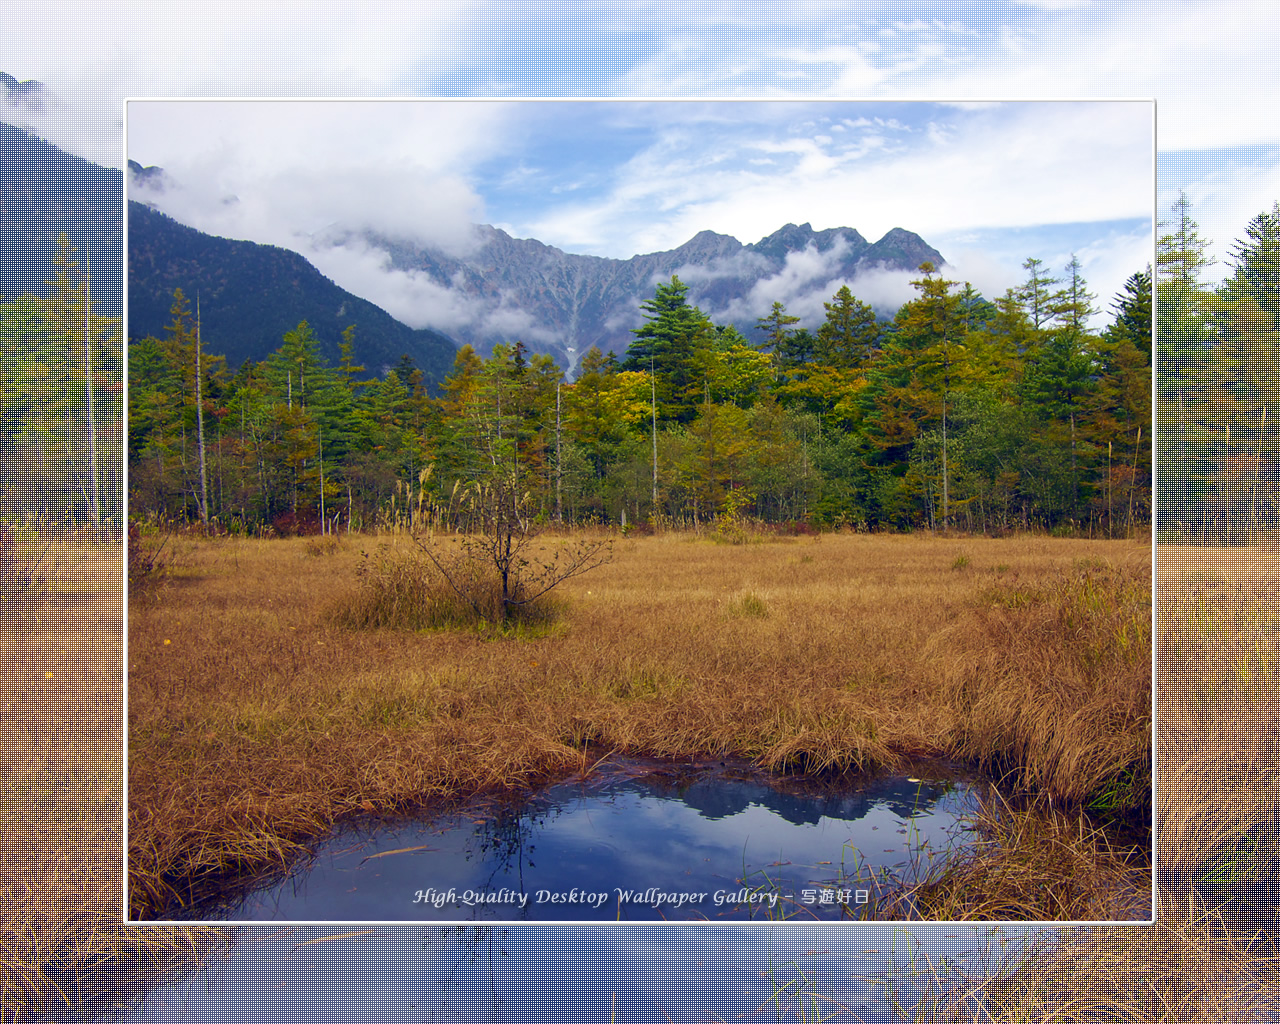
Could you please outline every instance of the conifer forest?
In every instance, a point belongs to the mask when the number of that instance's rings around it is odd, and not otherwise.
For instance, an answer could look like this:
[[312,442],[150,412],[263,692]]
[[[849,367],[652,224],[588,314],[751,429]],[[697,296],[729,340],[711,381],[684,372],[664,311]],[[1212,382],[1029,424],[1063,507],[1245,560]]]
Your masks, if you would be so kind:
[[[1192,538],[1215,523],[1233,522],[1237,543],[1273,528],[1280,370],[1280,204],[1250,221],[1219,284],[1206,284],[1207,248],[1184,195],[1160,222],[1155,267],[1135,271],[1102,316],[1076,259],[1057,270],[1027,258],[1024,283],[991,300],[926,263],[912,282],[914,296],[885,320],[844,286],[830,296],[822,322],[806,327],[778,301],[749,336],[702,313],[677,276],[657,284],[626,354],[586,351],[571,374],[521,343],[496,346],[486,358],[464,345],[444,381],[428,381],[407,357],[382,375],[360,364],[358,323],[348,328],[337,365],[328,365],[306,321],[286,333],[275,353],[235,368],[202,346],[192,298],[176,290],[165,337],[130,338],[128,349],[128,493],[130,514],[259,535],[356,530],[450,516],[464,529],[467,490],[499,484],[542,521],[620,524],[633,529],[741,518],[783,529],[839,527],[875,530],[950,529],[991,533],[1024,529],[1124,537],[1153,520],[1152,326],[1159,338],[1161,446],[1156,446],[1163,536]],[[24,381],[65,376],[65,401],[44,405],[42,415],[87,416],[84,352],[92,350],[93,380],[109,381],[119,358],[119,328],[90,315],[68,246],[47,298],[26,297],[0,305],[0,325],[10,357],[33,364],[6,394],[6,432],[18,443],[39,424],[24,415]],[[94,482],[111,476],[109,450],[120,429],[119,397],[107,385],[93,395],[99,451]],[[75,484],[65,489],[68,514],[83,518],[91,493],[86,459],[65,452]]]

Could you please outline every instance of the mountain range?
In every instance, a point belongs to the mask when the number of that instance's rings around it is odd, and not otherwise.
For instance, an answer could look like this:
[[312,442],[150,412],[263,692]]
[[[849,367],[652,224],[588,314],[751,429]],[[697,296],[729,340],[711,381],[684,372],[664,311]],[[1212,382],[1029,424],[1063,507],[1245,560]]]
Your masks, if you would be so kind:
[[[569,369],[591,345],[623,355],[644,316],[639,304],[653,296],[656,284],[678,274],[689,286],[689,298],[719,323],[733,323],[749,338],[775,297],[790,302],[799,288],[808,294],[810,313],[846,282],[858,293],[858,280],[878,270],[914,272],[925,259],[941,266],[944,258],[915,233],[896,228],[873,244],[849,227],[815,230],[808,224],[790,225],[746,246],[728,235],[703,230],[679,248],[622,259],[570,254],[534,239],[520,239],[489,225],[475,226],[475,244],[464,258],[434,248],[366,235],[357,240],[386,254],[388,266],[449,295],[452,316],[433,323],[431,309],[418,310],[410,320],[425,325],[414,329],[373,303],[338,286],[296,251],[212,236],[185,226],[143,203],[129,204],[129,335],[164,334],[175,286],[200,302],[206,345],[236,366],[245,359],[262,359],[280,345],[284,333],[304,318],[312,324],[327,357],[336,363],[342,329],[355,323],[356,357],[372,373],[385,372],[407,353],[434,384],[448,374],[458,345],[468,343],[485,353],[496,343],[523,340],[532,351],[549,353]],[[65,152],[20,128],[0,123],[0,295],[46,294],[59,233],[66,232],[80,261],[89,255],[95,306],[105,316],[123,315],[123,175]],[[162,169],[129,163],[130,184],[157,194],[170,184]],[[18,83],[0,74],[0,84],[10,102],[40,103],[40,83]],[[886,302],[878,311],[890,316],[897,304]],[[326,243],[335,246],[353,239],[331,238]]]
[[[757,242],[744,244],[731,236],[704,230],[677,248],[620,259],[569,253],[535,239],[519,239],[492,225],[475,225],[466,255],[452,255],[424,240],[407,242],[368,232],[329,231],[308,241],[321,262],[326,251],[342,249],[376,255],[384,273],[398,276],[400,316],[428,327],[413,331],[335,285],[297,253],[281,248],[215,238],[183,226],[159,213],[151,202],[130,201],[130,331],[134,336],[162,331],[174,287],[202,288],[208,343],[234,363],[269,352],[301,315],[306,315],[333,359],[344,320],[358,313],[356,356],[372,370],[389,368],[405,351],[437,382],[448,369],[438,343],[442,335],[487,354],[494,344],[522,341],[530,351],[548,353],[569,370],[591,346],[623,356],[645,316],[640,304],[653,296],[656,285],[678,275],[689,287],[688,298],[718,323],[731,323],[750,339],[775,300],[790,302],[798,296],[812,320],[843,283],[855,287],[874,272],[915,272],[926,259],[941,267],[944,257],[915,233],[897,227],[873,244],[847,226],[815,231],[810,224],[789,224]],[[174,184],[162,169],[129,162],[131,193],[141,199],[158,199]],[[899,300],[868,303],[887,316],[896,310]]]
[[281,345],[284,334],[306,319],[319,341],[321,351],[331,364],[337,364],[344,329],[355,325],[353,356],[370,374],[382,374],[407,354],[431,383],[438,383],[451,371],[457,348],[447,335],[428,329],[414,330],[369,301],[339,287],[296,252],[279,247],[209,235],[186,226],[148,206],[131,200],[129,204],[129,335],[164,337],[164,327],[170,323],[174,291],[180,287],[194,312],[199,299],[202,341],[209,352],[225,355],[232,371],[248,359],[261,360]]
[[[361,241],[389,253],[391,269],[421,275],[484,311],[472,321],[448,328],[455,341],[486,350],[495,342],[525,341],[532,350],[553,353],[562,364],[570,365],[591,346],[622,355],[645,317],[639,303],[653,297],[655,285],[676,275],[689,286],[688,299],[719,323],[732,323],[748,338],[759,337],[754,327],[776,299],[790,300],[800,292],[814,299],[807,304],[820,311],[815,299],[829,300],[839,288],[875,271],[915,271],[926,259],[941,267],[944,257],[916,234],[896,227],[873,244],[849,227],[815,230],[808,224],[788,224],[759,241],[745,245],[731,236],[705,230],[675,249],[621,259],[571,254],[533,239],[519,239],[486,224],[475,227],[479,242],[465,258],[451,257],[438,250],[365,234]],[[896,301],[878,310],[886,316],[897,309]],[[491,312],[506,310],[512,315],[494,317]]]

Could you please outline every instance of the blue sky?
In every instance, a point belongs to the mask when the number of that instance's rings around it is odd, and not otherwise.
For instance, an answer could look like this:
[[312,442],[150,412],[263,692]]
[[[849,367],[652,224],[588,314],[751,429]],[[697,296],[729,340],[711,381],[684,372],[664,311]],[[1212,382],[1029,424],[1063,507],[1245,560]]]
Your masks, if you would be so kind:
[[1279,25],[1268,2],[1042,0],[950,4],[797,2],[782,4],[635,2],[624,10],[605,4],[404,3],[400,0],[372,0],[368,4],[294,2],[260,6],[243,0],[197,6],[88,1],[53,32],[42,12],[29,7],[7,21],[3,71],[48,82],[57,98],[43,113],[0,109],[0,116],[27,124],[62,146],[99,162],[119,164],[122,102],[126,96],[457,96],[720,97],[993,99],[1154,97],[1158,104],[1162,210],[1182,186],[1192,195],[1203,233],[1223,257],[1250,217],[1271,206],[1280,185],[1280,122],[1272,115]]
[[[481,315],[431,279],[386,268],[385,251],[350,235],[366,231],[463,255],[472,249],[472,223],[482,222],[577,253],[620,258],[677,247],[707,228],[752,243],[790,222],[818,228],[853,227],[873,243],[896,226],[914,231],[945,255],[948,275],[995,297],[1026,279],[1023,260],[1034,256],[1058,274],[1076,253],[1104,321],[1126,278],[1151,262],[1154,191],[1154,119],[1151,101],[995,102],[964,104],[915,101],[681,101],[161,102],[137,100],[128,107],[128,156],[142,164],[163,166],[172,181],[164,190],[135,193],[176,218],[211,233],[285,246],[301,252],[334,280],[411,324],[450,331]],[[748,315],[762,316],[775,298],[816,327],[833,290],[820,260],[796,258]],[[915,295],[906,272],[853,281],[855,294],[884,308]]]

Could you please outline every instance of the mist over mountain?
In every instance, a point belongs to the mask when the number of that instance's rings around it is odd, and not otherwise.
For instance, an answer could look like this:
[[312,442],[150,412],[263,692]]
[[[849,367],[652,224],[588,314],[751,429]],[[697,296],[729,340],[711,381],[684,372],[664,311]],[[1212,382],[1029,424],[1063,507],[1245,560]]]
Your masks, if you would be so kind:
[[[533,238],[517,238],[492,225],[472,225],[467,238],[445,241],[420,236],[430,224],[396,238],[370,229],[346,228],[339,221],[309,235],[274,225],[274,235],[292,237],[316,280],[346,285],[346,301],[328,293],[324,316],[358,294],[404,323],[487,354],[495,344],[522,341],[533,352],[548,353],[570,372],[590,346],[623,356],[645,318],[640,304],[653,297],[656,285],[678,275],[689,287],[688,298],[718,323],[733,323],[749,340],[760,337],[755,327],[776,301],[814,330],[825,318],[824,305],[843,284],[887,318],[913,293],[909,283],[925,260],[942,267],[945,258],[915,233],[897,227],[873,243],[848,226],[816,230],[809,224],[790,224],[748,245],[731,236],[704,229],[678,248],[620,259],[569,253]],[[253,274],[220,263],[216,278],[262,291],[264,281],[295,290],[283,306],[302,312],[297,300],[313,292],[279,263],[290,249],[213,246],[210,235],[178,235],[171,224],[131,212],[131,245],[157,251],[130,264],[132,333],[157,330],[179,268],[189,279],[196,265],[234,258],[271,259]],[[275,320],[264,337],[266,301],[244,295],[253,312],[232,310],[242,299],[220,284],[217,301],[223,305],[229,358],[262,357],[279,343]],[[129,162],[130,196],[158,209],[183,209],[195,200],[161,168]],[[356,357],[386,366],[389,338],[358,330]],[[408,349],[425,369],[439,361],[429,343],[430,354]],[[238,209],[237,197],[220,198],[223,209]],[[376,356],[365,346],[377,344]]]
[[[731,236],[704,230],[676,249],[635,256],[626,260],[571,254],[533,239],[519,239],[488,225],[477,226],[478,245],[464,257],[451,256],[435,248],[366,235],[362,242],[389,254],[389,269],[425,279],[452,299],[447,313],[455,322],[437,324],[457,341],[486,351],[496,342],[524,341],[532,350],[553,353],[559,362],[571,366],[591,345],[622,355],[645,318],[639,303],[653,297],[655,285],[678,275],[689,287],[689,299],[719,323],[732,323],[748,338],[756,337],[755,324],[777,300],[815,329],[824,317],[823,305],[845,283],[882,315],[891,316],[904,299],[904,275],[915,276],[923,260],[942,266],[944,257],[916,234],[897,227],[873,244],[849,227],[815,231],[809,224],[788,224],[760,241],[745,245]],[[350,241],[340,237],[329,240],[333,246]]]
[[40,81],[30,80],[20,82],[9,74],[0,71],[0,107],[10,107],[25,111],[40,112],[44,110],[48,94],[45,86]]
[[225,355],[233,371],[247,359],[261,360],[281,345],[284,334],[304,319],[310,324],[329,363],[337,364],[343,330],[355,324],[353,357],[371,374],[382,375],[407,353],[431,383],[438,383],[451,369],[457,350],[449,337],[429,329],[411,329],[374,304],[339,287],[297,253],[279,247],[216,237],[192,229],[145,205],[129,201],[129,335],[164,337],[176,288],[181,288],[194,311],[199,298],[204,347],[210,352]]

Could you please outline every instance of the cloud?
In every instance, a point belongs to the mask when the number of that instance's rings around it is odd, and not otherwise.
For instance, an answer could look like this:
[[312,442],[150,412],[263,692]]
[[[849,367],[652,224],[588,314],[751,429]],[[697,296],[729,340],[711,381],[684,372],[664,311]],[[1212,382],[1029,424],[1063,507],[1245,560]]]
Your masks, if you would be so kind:
[[484,17],[486,6],[474,0],[406,6],[399,0],[372,0],[359,4],[337,2],[320,9],[306,0],[289,0],[268,4],[237,0],[204,5],[158,4],[145,0],[118,3],[82,3],[51,32],[49,20],[29,12],[6,20],[6,72],[18,78],[37,78],[47,86],[60,115],[41,119],[38,132],[60,147],[105,166],[121,167],[121,111],[125,97],[274,96],[380,96],[400,93],[429,66],[444,75],[462,54],[457,44],[468,24]]
[[[131,103],[129,113],[129,155],[166,168],[166,189],[144,193],[161,210],[203,231],[289,247],[308,257],[340,283],[410,323],[457,333],[485,330],[537,340],[551,335],[509,301],[487,311],[445,295],[447,285],[422,274],[395,272],[380,245],[436,248],[461,259],[473,252],[491,201],[509,215],[498,219],[516,237],[533,237],[569,252],[619,257],[673,249],[708,228],[750,243],[789,223],[852,227],[873,239],[901,225],[931,241],[976,230],[986,240],[1010,229],[1046,229],[1058,221],[1097,223],[1149,215],[1152,165],[1149,104],[847,104],[843,103],[617,104],[491,103],[212,103]],[[774,300],[816,324],[838,284],[838,252],[793,253],[782,269],[715,314],[743,323],[766,315]],[[911,297],[909,278],[873,273],[860,282],[872,303],[884,311]],[[715,279],[741,275],[750,253],[681,273],[711,296]],[[994,294],[1017,282],[1021,253],[977,266],[984,281],[1007,280]]]
[[496,303],[492,299],[467,296],[450,282],[440,282],[427,272],[393,267],[390,255],[380,247],[360,238],[349,238],[340,245],[323,244],[309,245],[299,250],[316,268],[346,289],[374,303],[413,329],[430,328],[464,338],[521,338],[530,342],[553,344],[563,339],[544,326],[507,291],[501,292]]
[[749,316],[756,318],[768,315],[774,301],[783,302],[789,315],[799,315],[805,324],[824,319],[822,302],[830,300],[835,289],[831,286],[838,274],[838,269],[848,250],[847,243],[841,238],[826,252],[820,252],[811,243],[803,251],[788,253],[780,272],[756,282],[742,301]]
[[431,328],[446,332],[475,324],[484,317],[484,308],[458,291],[424,273],[393,268],[388,253],[355,238],[340,246],[308,246],[302,253],[316,268],[346,289],[378,305],[397,319],[415,328]]
[[801,251],[788,253],[781,268],[756,280],[743,294],[732,296],[727,302],[714,300],[714,284],[727,279],[756,278],[766,261],[758,253],[747,251],[717,260],[707,266],[692,265],[679,268],[676,274],[690,286],[690,296],[715,322],[749,324],[770,314],[774,302],[782,302],[787,314],[800,317],[799,326],[815,330],[826,318],[825,306],[843,284],[848,284],[858,298],[884,312],[890,312],[916,293],[909,283],[919,272],[887,270],[880,266],[863,269],[851,277],[842,271],[849,246],[843,239],[837,239],[830,249],[820,252],[812,243]]
[[1153,164],[1150,104],[1000,104],[995,106],[780,104],[726,104],[716,124],[667,126],[651,114],[653,139],[614,169],[607,186],[588,197],[549,202],[521,231],[567,250],[620,257],[674,248],[705,228],[751,242],[790,222],[853,227],[874,238],[899,225],[929,237],[971,226],[999,227],[1062,221],[1109,220],[1140,215],[1149,211]]
[[493,153],[493,134],[511,111],[484,104],[378,103],[237,103],[129,104],[129,157],[165,167],[167,188],[138,194],[175,219],[209,233],[297,249],[316,238],[332,240],[368,232],[393,241],[429,244],[457,256],[475,248],[473,224],[484,220],[484,202],[469,180],[469,167]]

